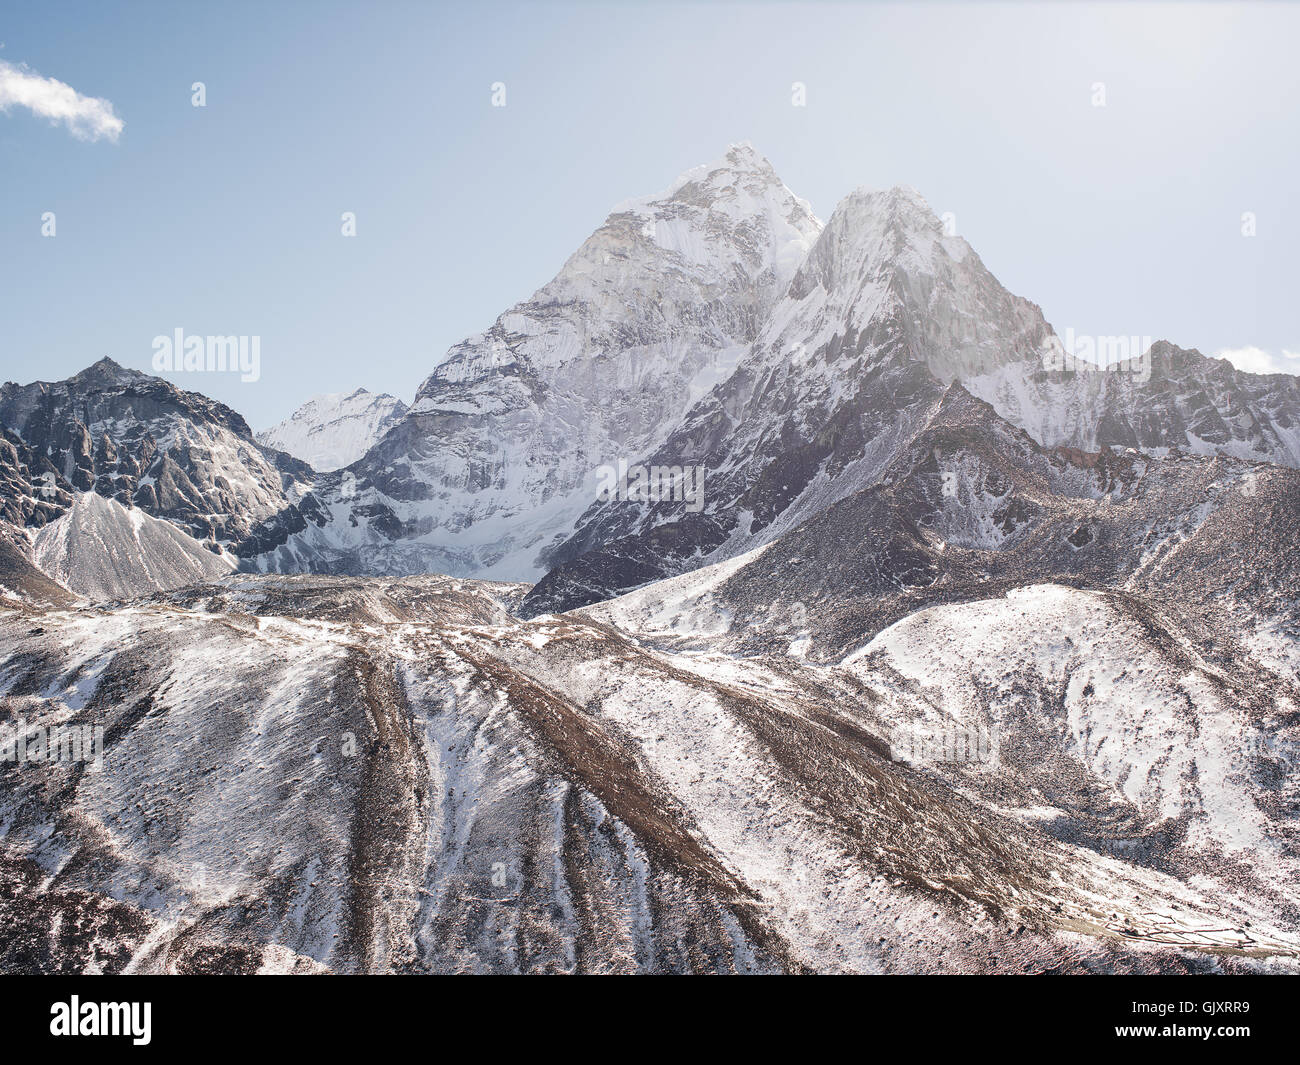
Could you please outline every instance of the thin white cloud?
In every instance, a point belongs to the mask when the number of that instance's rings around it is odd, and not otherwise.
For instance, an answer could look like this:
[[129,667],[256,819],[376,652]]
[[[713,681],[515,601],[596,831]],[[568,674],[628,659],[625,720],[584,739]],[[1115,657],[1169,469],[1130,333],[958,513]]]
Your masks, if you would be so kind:
[[1225,359],[1239,370],[1256,374],[1273,374],[1282,373],[1300,376],[1300,353],[1283,350],[1278,355],[1257,347],[1245,347],[1238,349],[1225,349],[1215,353],[1216,357]]
[[112,103],[105,99],[84,96],[65,83],[39,75],[23,65],[16,65],[0,60],[0,112],[7,112],[15,105],[27,108],[37,115],[65,125],[75,138],[91,141],[105,139],[116,142],[124,126],[124,121],[115,114]]

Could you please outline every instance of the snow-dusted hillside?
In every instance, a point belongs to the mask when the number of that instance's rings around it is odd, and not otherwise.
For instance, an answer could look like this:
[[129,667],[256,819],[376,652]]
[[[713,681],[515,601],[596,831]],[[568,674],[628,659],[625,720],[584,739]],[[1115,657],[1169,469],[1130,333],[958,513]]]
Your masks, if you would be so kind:
[[1043,449],[957,385],[878,479],[759,548],[579,611],[519,620],[525,587],[446,578],[236,575],[106,609],[0,605],[0,701],[23,720],[105,727],[105,765],[60,791],[3,765],[0,930],[0,960],[18,950],[73,970],[478,972],[621,971],[1011,972],[1296,971],[1300,958],[1297,686],[1300,472],[1238,460]]
[[[1100,785],[1108,793],[1111,845],[1142,853],[1167,842],[1157,837],[1161,828],[1182,837],[1189,852],[1204,848],[1235,861],[1247,856],[1254,871],[1286,892],[1297,873],[1293,861],[1279,861],[1295,826],[1271,823],[1257,777],[1258,760],[1274,755],[1300,756],[1290,732],[1274,732],[1211,663],[1167,646],[1156,631],[1106,594],[1054,585],[1015,588],[1003,597],[918,611],[877,635],[844,663],[914,708],[916,727],[996,730],[1006,751],[1041,751],[1043,757],[1017,766],[1023,800],[1040,820],[1076,821]],[[1294,692],[1283,688],[1276,692],[1282,713],[1295,712]]]
[[309,464],[313,469],[323,472],[333,471],[349,465],[364,455],[406,413],[407,405],[392,396],[358,389],[350,393],[325,394],[312,397],[285,420],[256,435],[259,442],[287,453]]
[[35,534],[32,555],[38,568],[74,592],[92,599],[124,599],[223,577],[236,567],[237,559],[213,545],[211,549],[165,521],[92,492],[77,495],[68,511]]
[[[1045,743],[1093,782],[1160,816],[1195,798],[1177,787],[1187,756],[1148,776],[1159,788],[1148,795],[1135,772],[1177,737],[1153,731],[1128,748],[1097,745],[1133,730],[1109,659],[1099,659],[1078,710],[1023,737],[1009,730],[997,764],[920,765],[894,729],[913,724],[935,681],[924,641],[895,629],[838,668],[819,668],[790,657],[754,661],[655,646],[651,638],[579,616],[519,622],[508,611],[521,589],[439,578],[235,577],[111,612],[83,609],[46,615],[35,633],[28,616],[0,613],[0,693],[27,722],[101,725],[110,738],[101,768],[77,774],[66,789],[42,788],[39,774],[1,765],[0,820],[6,825],[0,875],[14,890],[0,892],[0,967],[16,948],[59,967],[138,971],[732,972],[1155,971],[1293,967],[1300,947],[1294,915],[1265,889],[1244,890],[1211,865],[1194,878],[1052,831],[1046,813],[1062,796],[1020,801],[1036,784],[1017,768]],[[1202,769],[1205,808],[1259,800],[1228,762]],[[1258,808],[1245,836],[1225,841],[1237,862],[1278,815]],[[1200,730],[1245,727],[1230,703],[1205,703]],[[1067,661],[1048,657],[1025,673],[1051,685]],[[1098,618],[1090,638],[1119,646],[1130,634]],[[1167,695],[1201,682],[1171,674],[1144,682]],[[1056,643],[1092,632],[1086,609]],[[1269,877],[1288,875],[1290,859],[1270,856]]]

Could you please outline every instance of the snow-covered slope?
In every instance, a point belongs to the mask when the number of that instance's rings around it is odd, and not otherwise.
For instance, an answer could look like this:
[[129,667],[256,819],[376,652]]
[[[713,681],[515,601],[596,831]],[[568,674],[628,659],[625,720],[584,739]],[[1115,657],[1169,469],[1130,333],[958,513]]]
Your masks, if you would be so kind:
[[92,599],[124,599],[218,578],[234,570],[237,560],[213,543],[211,549],[165,521],[92,492],[78,494],[67,512],[35,533],[32,558],[42,571],[76,593]]
[[325,394],[312,397],[284,421],[256,435],[258,441],[302,460],[318,471],[329,472],[349,465],[364,455],[406,412],[408,406],[393,396],[358,389],[350,393]]
[[748,552],[563,616],[517,617],[526,587],[438,577],[233,575],[107,609],[0,602],[0,699],[27,722],[105,727],[105,763],[58,790],[0,763],[0,959],[38,957],[67,970],[465,972],[627,971],[1006,972],[1295,971],[1300,963],[1300,790],[1294,770],[1300,748],[1299,471],[1237,459],[1044,449],[954,382],[874,480]]
[[[1268,805],[1256,780],[1259,759],[1285,752],[1293,737],[1274,734],[1211,663],[1171,652],[1155,631],[1105,594],[1050,584],[1013,589],[1004,597],[921,610],[881,632],[845,663],[915,708],[917,728],[996,731],[1006,752],[1051,751],[1050,760],[1020,765],[1026,797],[1031,788],[1040,796],[1035,816],[1070,821],[1089,797],[1071,783],[1080,773],[1105,784],[1112,810],[1121,840],[1138,850],[1154,846],[1157,827],[1180,835],[1187,850],[1206,849],[1238,860],[1247,855],[1253,870],[1285,888],[1297,870],[1275,867],[1283,837],[1294,837],[1295,826],[1270,824]],[[1289,703],[1291,693],[1279,691],[1279,699]]]
[[[1300,472],[1241,460],[1043,449],[955,385],[940,412],[872,487],[841,500],[784,536],[735,558],[655,583],[577,612],[697,671],[756,692],[801,692],[806,712],[821,720],[849,705],[859,726],[888,740],[896,758],[941,774],[968,797],[1073,845],[1192,881],[1204,878],[1292,920],[1299,879],[1300,645],[1300,563],[1291,547],[1300,531]],[[928,753],[954,746],[996,748],[997,772],[980,774],[956,764],[928,765]],[[1118,910],[1114,930],[1125,936],[1181,939],[1173,927],[1138,932]]]
[[[1177,811],[1203,812],[1206,834],[1187,833],[1192,858],[1223,850],[1237,864],[1262,850],[1255,832],[1287,824],[1285,811],[1256,809],[1242,836],[1220,832],[1260,799],[1230,757],[1188,777],[1204,746],[1161,759],[1166,745],[1194,726],[1210,739],[1248,726],[1229,693],[1185,711],[1176,699],[1214,681],[1202,671],[1185,677],[1143,632],[1067,590],[1034,591],[1044,608],[1026,619],[990,604],[985,620],[1027,682],[1071,692],[1064,710],[1035,729],[1009,723],[996,762],[926,761],[898,740],[922,714],[980,715],[984,685],[965,687],[920,630],[892,629],[843,665],[817,666],[789,655],[747,658],[681,648],[585,614],[520,622],[508,613],[521,588],[442,578],[239,577],[107,611],[84,608],[41,615],[0,611],[0,696],[29,723],[104,727],[104,760],[50,789],[43,774],[0,765],[0,970],[23,956],[66,971],[677,972],[1201,971],[1296,968],[1300,926],[1283,898],[1208,858],[1196,870],[1096,844],[1097,832],[1117,823],[1103,796],[1126,796],[1122,843],[1151,843]],[[1078,773],[1031,803],[1034,759]],[[976,676],[997,682],[998,660],[969,639],[957,645]],[[1145,711],[1163,728],[1138,735],[1130,694],[1164,698]],[[1100,652],[1090,673],[1071,658],[1069,640],[1088,639]],[[1136,668],[1160,668],[1146,679],[1120,677],[1127,642]],[[1038,650],[1024,636],[1048,623],[1062,631]],[[1295,860],[1274,854],[1266,871],[1274,886]],[[1062,831],[1064,804],[1083,831]],[[951,706],[933,692],[952,685]]]
[[0,600],[6,601],[6,605],[30,604],[36,607],[63,606],[74,603],[77,597],[66,588],[40,570],[32,559],[32,547],[29,536],[22,530],[0,523]]
[[715,164],[689,171],[661,195],[621,203],[540,292],[503,314],[491,329],[456,346],[421,387],[410,411],[367,456],[317,487],[317,513],[306,516],[305,529],[273,542],[255,562],[260,568],[410,573],[429,571],[531,579],[541,573],[540,552],[565,536],[593,498],[601,468],[657,447],[697,399],[732,372],[818,234],[821,224],[750,146],[737,144]]

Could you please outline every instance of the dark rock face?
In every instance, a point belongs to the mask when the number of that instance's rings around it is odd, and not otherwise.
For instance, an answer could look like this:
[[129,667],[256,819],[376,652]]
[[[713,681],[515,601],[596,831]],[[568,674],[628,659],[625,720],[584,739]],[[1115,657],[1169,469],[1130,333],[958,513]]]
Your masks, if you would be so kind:
[[5,428],[5,446],[0,448],[0,502],[5,519],[24,526],[41,525],[67,508],[71,492],[92,492],[173,522],[196,538],[239,545],[258,522],[288,507],[287,493],[295,481],[306,482],[313,474],[306,464],[256,444],[241,415],[197,393],[181,391],[167,382],[104,359],[64,382],[5,385],[0,390],[0,424]]
[[74,487],[44,453],[28,446],[23,440],[7,429],[0,429],[0,499],[0,520],[21,527],[40,527],[57,517],[71,504]]
[[1049,365],[1051,359],[1032,358],[963,379],[970,391],[991,403],[1002,416],[1026,429],[1036,440],[1049,446],[1067,445],[1093,451],[1103,446],[1154,449],[1173,447],[1198,453],[1230,455],[1300,467],[1300,378],[1284,374],[1260,375],[1237,370],[1229,362],[1158,340],[1136,365],[1103,371],[1082,367]]

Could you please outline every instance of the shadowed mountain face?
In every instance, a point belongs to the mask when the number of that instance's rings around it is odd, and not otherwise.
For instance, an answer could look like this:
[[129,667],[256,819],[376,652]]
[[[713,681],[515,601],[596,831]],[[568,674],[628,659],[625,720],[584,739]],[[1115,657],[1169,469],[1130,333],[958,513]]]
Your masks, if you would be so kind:
[[[1243,460],[1177,455],[1157,459],[1140,453],[1041,448],[1025,433],[1005,423],[987,405],[953,384],[927,424],[869,488],[853,494],[768,545],[711,569],[710,601],[730,619],[724,645],[746,651],[783,650],[791,640],[789,624],[776,624],[800,603],[798,633],[810,641],[808,653],[835,657],[922,608],[1001,595],[1009,588],[1051,582],[1159,603],[1159,611],[1197,630],[1202,654],[1232,657],[1238,638],[1263,648],[1270,632],[1291,632],[1300,621],[1294,591],[1300,576],[1291,543],[1300,532],[1300,471]],[[688,574],[658,588],[691,581]]]

